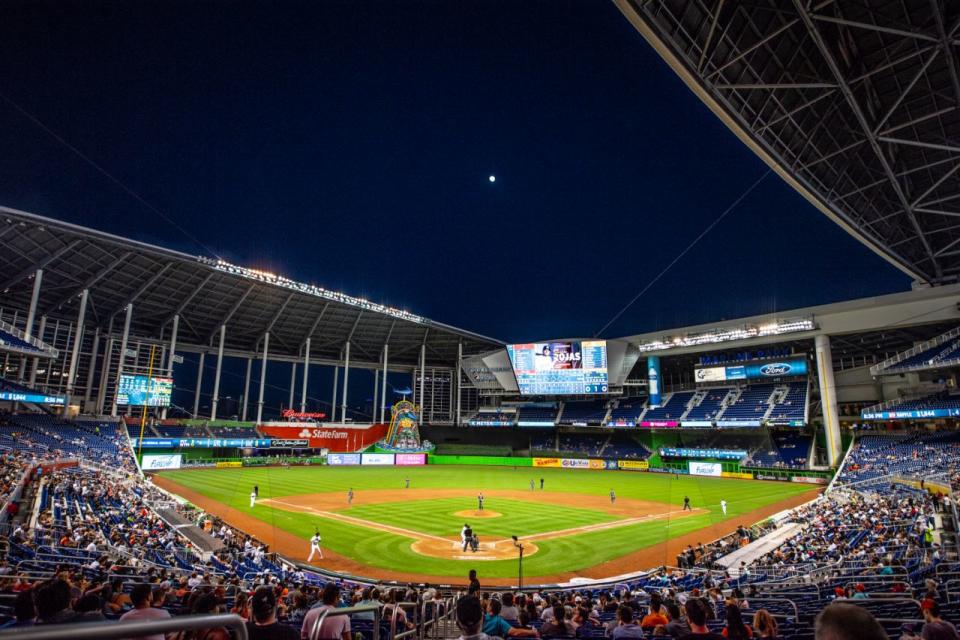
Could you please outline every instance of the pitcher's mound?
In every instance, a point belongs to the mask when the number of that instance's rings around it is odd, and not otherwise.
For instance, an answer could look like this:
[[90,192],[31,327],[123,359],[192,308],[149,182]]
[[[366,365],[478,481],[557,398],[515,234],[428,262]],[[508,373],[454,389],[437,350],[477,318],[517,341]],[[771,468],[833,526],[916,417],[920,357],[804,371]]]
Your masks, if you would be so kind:
[[456,512],[453,515],[466,518],[491,518],[502,517],[501,513],[494,511],[484,509],[486,510],[464,510]]
[[[502,540],[495,542],[481,542],[478,552],[473,552],[469,550],[464,551],[462,545],[459,540],[449,542],[436,539],[422,539],[412,542],[411,549],[421,555],[450,560],[463,560],[478,561],[493,560],[516,559],[519,551],[513,546],[512,540]],[[538,550],[537,544],[530,542],[524,542],[524,556],[534,555]]]

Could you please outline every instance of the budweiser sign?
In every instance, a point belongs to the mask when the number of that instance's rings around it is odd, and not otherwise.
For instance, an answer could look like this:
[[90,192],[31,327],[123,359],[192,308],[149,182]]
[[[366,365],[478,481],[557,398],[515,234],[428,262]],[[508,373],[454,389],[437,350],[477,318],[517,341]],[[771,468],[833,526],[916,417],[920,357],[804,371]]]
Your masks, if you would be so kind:
[[287,419],[304,420],[308,419],[319,420],[326,418],[326,414],[321,412],[298,412],[292,409],[284,409],[281,414],[283,418]]

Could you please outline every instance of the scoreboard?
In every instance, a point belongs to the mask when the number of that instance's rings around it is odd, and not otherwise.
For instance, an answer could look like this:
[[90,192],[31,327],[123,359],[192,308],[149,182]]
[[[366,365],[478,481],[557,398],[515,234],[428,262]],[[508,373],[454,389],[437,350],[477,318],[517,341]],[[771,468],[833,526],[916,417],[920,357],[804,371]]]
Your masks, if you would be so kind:
[[549,342],[507,345],[508,352],[521,395],[569,395],[600,394],[608,392],[607,348],[604,340]]
[[171,402],[173,379],[164,377],[153,377],[148,380],[147,376],[126,374],[121,374],[116,393],[116,400],[118,405],[161,407],[169,407]]

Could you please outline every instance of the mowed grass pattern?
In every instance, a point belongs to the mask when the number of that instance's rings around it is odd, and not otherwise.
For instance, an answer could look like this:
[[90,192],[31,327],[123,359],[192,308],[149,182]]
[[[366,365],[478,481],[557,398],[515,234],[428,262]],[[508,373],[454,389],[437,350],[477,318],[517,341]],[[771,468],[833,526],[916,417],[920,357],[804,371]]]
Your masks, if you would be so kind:
[[[549,504],[494,497],[486,497],[485,509],[503,514],[495,518],[476,518],[453,515],[459,511],[475,509],[477,500],[470,498],[442,498],[367,505],[358,504],[348,509],[336,510],[350,516],[410,529],[439,536],[458,537],[464,523],[470,523],[486,541],[492,537],[505,538],[512,535],[525,536],[546,531],[557,530],[607,522],[623,518],[595,510],[565,506],[561,509]],[[532,493],[530,498],[535,499],[537,495]]]
[[[456,534],[462,524],[453,512],[477,508],[475,496],[460,500],[443,498],[434,507],[410,508],[423,503],[424,492],[416,492],[416,499],[392,504],[362,505],[363,489],[402,489],[407,476],[415,489],[460,488],[475,492],[504,489],[529,491],[529,481],[544,478],[546,491],[583,495],[583,506],[575,509],[538,500],[539,489],[530,493],[532,500],[488,501],[487,506],[505,515],[475,522],[481,538],[530,534],[579,526],[577,517],[609,518],[608,514],[588,508],[603,503],[612,487],[618,496],[663,503],[664,511],[679,509],[686,494],[695,508],[707,509],[707,513],[676,519],[664,519],[538,542],[539,552],[524,559],[524,574],[533,578],[584,569],[705,527],[704,542],[730,530],[724,525],[719,503],[722,498],[728,502],[728,519],[769,505],[811,488],[800,484],[668,475],[637,472],[466,466],[428,466],[409,468],[379,467],[310,467],[163,471],[164,477],[303,539],[305,552],[315,528],[320,528],[325,547],[372,567],[437,576],[462,577],[474,564],[488,577],[506,578],[516,576],[515,560],[477,562],[431,558],[412,552],[410,538],[302,513],[262,505],[249,509],[249,494],[254,484],[259,486],[261,499],[330,492],[342,494],[344,506],[336,511],[377,521],[376,512],[382,510],[383,522],[434,535],[448,535],[452,525]],[[354,505],[347,509],[346,493],[352,487],[359,496]],[[613,573],[622,573],[647,567],[624,566]],[[672,564],[675,559],[665,557],[660,562]]]

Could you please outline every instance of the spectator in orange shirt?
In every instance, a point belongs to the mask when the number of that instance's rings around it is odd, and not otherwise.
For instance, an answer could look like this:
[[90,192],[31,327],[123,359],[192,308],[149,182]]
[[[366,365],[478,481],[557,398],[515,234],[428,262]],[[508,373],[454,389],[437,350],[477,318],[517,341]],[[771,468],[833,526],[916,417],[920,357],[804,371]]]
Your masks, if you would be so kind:
[[662,597],[658,594],[654,594],[651,598],[649,610],[648,614],[644,616],[641,622],[641,628],[645,630],[651,630],[659,625],[666,625],[669,621],[666,616],[662,613]]

